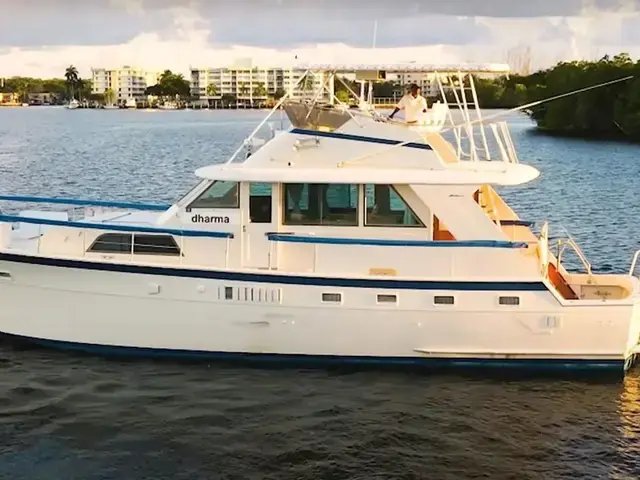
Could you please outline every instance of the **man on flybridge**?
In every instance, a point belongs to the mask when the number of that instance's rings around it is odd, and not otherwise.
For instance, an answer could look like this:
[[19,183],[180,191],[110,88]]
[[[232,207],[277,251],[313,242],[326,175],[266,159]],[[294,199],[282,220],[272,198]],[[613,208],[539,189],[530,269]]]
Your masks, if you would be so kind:
[[422,116],[421,114],[427,112],[427,104],[426,100],[419,92],[419,87],[415,84],[411,84],[410,87],[409,92],[403,96],[389,117],[391,119],[400,110],[404,110],[406,123],[416,123]]

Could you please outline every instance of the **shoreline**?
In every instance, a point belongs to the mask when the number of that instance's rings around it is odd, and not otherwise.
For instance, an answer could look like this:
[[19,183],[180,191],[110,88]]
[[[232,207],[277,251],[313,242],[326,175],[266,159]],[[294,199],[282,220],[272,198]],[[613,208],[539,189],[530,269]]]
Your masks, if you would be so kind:
[[634,145],[640,145],[640,138],[634,138],[627,135],[622,132],[616,133],[612,132],[608,133],[600,132],[595,132],[587,130],[556,130],[536,125],[532,130],[533,134],[560,138],[581,140],[599,142],[611,142]]

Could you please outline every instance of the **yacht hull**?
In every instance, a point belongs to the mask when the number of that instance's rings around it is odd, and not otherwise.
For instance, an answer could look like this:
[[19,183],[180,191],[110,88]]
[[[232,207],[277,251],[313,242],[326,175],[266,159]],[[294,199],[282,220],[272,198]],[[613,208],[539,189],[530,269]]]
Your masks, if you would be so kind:
[[[266,273],[249,274],[239,277],[232,272],[216,272],[185,269],[45,258],[1,253],[0,258],[0,332],[53,347],[120,355],[219,358],[265,361],[285,361],[299,364],[330,363],[420,366],[446,366],[551,369],[600,369],[624,371],[633,363],[633,349],[637,341],[639,319],[636,305],[564,307],[542,288],[504,282],[503,289],[494,282],[471,282],[439,283],[436,289],[416,283],[416,288],[399,282],[396,290],[388,281],[383,288],[346,284],[341,279],[283,276]],[[521,295],[527,310],[486,308],[500,295]],[[456,306],[433,305],[433,294],[455,296]],[[377,303],[377,294],[396,294],[399,302],[391,306]],[[341,293],[341,303],[329,304],[320,301],[323,293]]]

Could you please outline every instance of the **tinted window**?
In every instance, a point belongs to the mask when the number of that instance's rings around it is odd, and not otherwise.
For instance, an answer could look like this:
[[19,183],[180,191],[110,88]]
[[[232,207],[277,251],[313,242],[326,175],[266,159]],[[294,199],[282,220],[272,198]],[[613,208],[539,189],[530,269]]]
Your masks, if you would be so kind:
[[249,204],[250,216],[251,223],[271,223],[272,215],[272,188],[271,184],[259,183],[252,183],[250,186],[250,200]]
[[137,254],[164,255],[180,255],[180,250],[174,238],[168,235],[154,235],[136,234],[134,238],[134,253]]
[[87,251],[91,252],[112,253],[131,253],[132,234],[112,233],[108,233],[99,236],[90,247]]
[[365,224],[368,226],[380,226],[384,227],[391,226],[424,226],[402,198],[391,185],[373,185],[369,184],[365,186],[366,218]]
[[358,186],[346,184],[284,184],[284,224],[291,225],[319,225],[358,226]]
[[189,205],[189,208],[239,208],[239,186],[237,182],[221,181],[215,181],[208,189]]

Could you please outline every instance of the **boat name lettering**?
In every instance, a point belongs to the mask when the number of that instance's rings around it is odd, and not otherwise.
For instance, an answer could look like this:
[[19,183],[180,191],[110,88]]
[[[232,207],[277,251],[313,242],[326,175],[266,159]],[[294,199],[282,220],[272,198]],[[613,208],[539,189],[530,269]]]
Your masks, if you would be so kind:
[[194,214],[191,219],[193,223],[230,223],[230,220],[228,216],[204,215],[198,214]]

